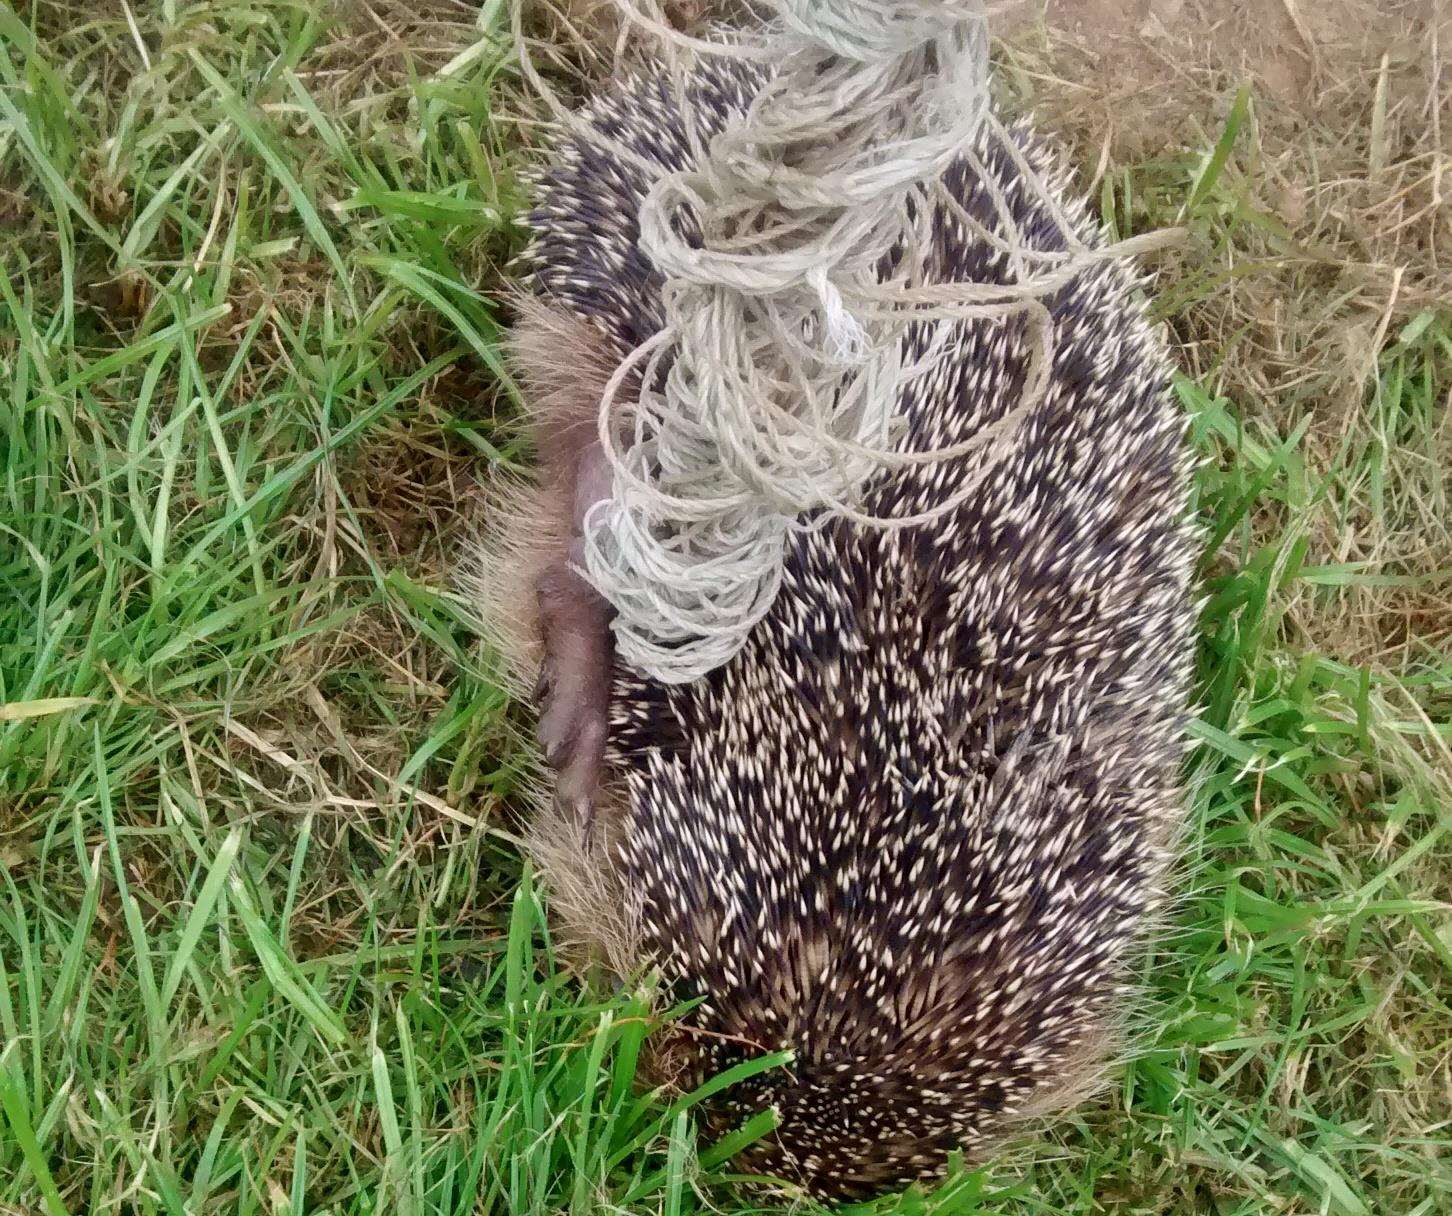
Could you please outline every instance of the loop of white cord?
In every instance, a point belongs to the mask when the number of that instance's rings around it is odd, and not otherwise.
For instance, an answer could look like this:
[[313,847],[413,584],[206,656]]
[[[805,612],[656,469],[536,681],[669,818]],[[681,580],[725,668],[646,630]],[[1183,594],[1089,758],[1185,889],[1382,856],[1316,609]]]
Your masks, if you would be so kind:
[[[975,494],[1047,388],[1054,327],[1043,301],[1093,262],[1151,246],[1088,248],[989,104],[987,11],[979,0],[768,0],[776,19],[757,37],[688,38],[667,26],[646,0],[615,0],[625,16],[663,41],[677,85],[684,86],[683,53],[725,55],[763,63],[766,81],[745,115],[689,158],[694,169],[671,175],[593,129],[581,134],[646,172],[650,185],[640,208],[640,247],[664,277],[664,328],[618,368],[601,402],[598,432],[613,471],[613,494],[587,514],[584,573],[615,608],[615,648],[624,661],[664,683],[692,681],[731,659],[772,606],[791,532],[836,515],[876,528],[916,526],[955,510]],[[1023,395],[1003,419],[964,443],[927,453],[901,452],[903,391],[949,347],[952,327],[972,318],[1007,323],[1022,317],[1030,343]],[[915,516],[875,517],[862,510],[861,491],[883,469],[957,460],[977,456],[947,500]],[[945,213],[1007,257],[1012,284],[928,283],[920,261]],[[984,132],[1005,150],[1058,227],[1063,250],[1036,249],[1020,232],[1007,201],[973,151]],[[991,198],[997,233],[972,218],[941,184],[944,170],[963,157]],[[535,73],[516,18],[516,38],[525,72],[564,123],[580,129]],[[926,355],[908,366],[903,341],[910,324],[931,324]],[[634,401],[620,394],[627,380],[641,387]]]

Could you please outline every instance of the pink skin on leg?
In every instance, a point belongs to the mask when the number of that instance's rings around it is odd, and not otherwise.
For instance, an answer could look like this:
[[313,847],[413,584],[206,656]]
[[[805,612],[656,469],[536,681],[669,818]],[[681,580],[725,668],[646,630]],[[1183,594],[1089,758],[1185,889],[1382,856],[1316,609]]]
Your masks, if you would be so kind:
[[543,650],[535,696],[539,711],[538,737],[546,759],[557,775],[556,794],[561,806],[590,817],[602,776],[613,653],[609,605],[579,572],[583,567],[583,523],[588,510],[611,492],[611,470],[598,439],[599,403],[619,361],[597,330],[582,319],[539,300],[522,299],[511,345],[541,459],[541,489],[534,543],[522,555],[536,573],[529,588],[520,588]]
[[606,735],[612,650],[609,630],[610,606],[580,573],[584,563],[582,532],[586,512],[610,493],[610,470],[598,441],[591,441],[576,458],[570,541],[565,552],[551,561],[536,581],[544,655],[537,695],[540,701],[539,740],[548,763],[557,771],[557,798],[571,809],[590,814],[601,771]]

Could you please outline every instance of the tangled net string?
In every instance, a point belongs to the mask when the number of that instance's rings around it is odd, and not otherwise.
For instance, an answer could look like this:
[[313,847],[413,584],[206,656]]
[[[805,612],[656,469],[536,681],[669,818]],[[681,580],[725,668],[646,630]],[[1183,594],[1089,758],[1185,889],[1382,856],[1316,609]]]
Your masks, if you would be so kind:
[[[1178,237],[1173,230],[1093,249],[1082,243],[1049,187],[1028,163],[990,106],[988,20],[999,10],[975,0],[764,0],[771,19],[759,30],[698,40],[673,30],[645,0],[615,0],[630,22],[656,36],[683,95],[692,55],[726,55],[763,64],[766,83],[743,117],[704,146],[693,131],[695,169],[666,175],[622,144],[582,128],[533,68],[516,12],[515,35],[525,73],[560,122],[643,170],[652,183],[639,215],[641,248],[665,277],[662,329],[621,364],[600,404],[599,435],[613,470],[613,493],[585,519],[585,576],[613,604],[616,651],[626,663],[665,683],[691,682],[731,659],[774,602],[791,532],[841,516],[872,527],[913,527],[955,510],[975,493],[1046,390],[1054,327],[1043,301],[1097,259],[1131,256]],[[900,451],[902,388],[940,357],[957,322],[1026,320],[1031,360],[1022,398],[1001,420],[963,443],[921,454]],[[946,210],[1009,260],[1010,284],[928,283],[922,262],[934,217]],[[863,512],[861,491],[884,468],[963,460],[961,479],[950,497],[927,513],[882,517]],[[1011,156],[1058,226],[1064,249],[1050,252],[1030,246],[973,148],[984,130]],[[961,159],[988,186],[1003,236],[973,220],[942,185],[946,169]],[[924,357],[905,363],[903,338],[910,324],[935,325]],[[691,214],[700,245],[682,238],[681,213]],[[636,400],[620,393],[626,380],[643,385]],[[892,250],[903,251],[886,278],[881,270]]]

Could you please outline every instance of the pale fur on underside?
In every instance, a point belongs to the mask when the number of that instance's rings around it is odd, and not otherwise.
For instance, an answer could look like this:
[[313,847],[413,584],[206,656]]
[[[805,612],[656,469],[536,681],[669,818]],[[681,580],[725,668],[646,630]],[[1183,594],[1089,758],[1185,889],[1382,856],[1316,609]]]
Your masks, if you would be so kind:
[[487,533],[480,536],[466,579],[487,634],[504,660],[511,693],[522,698],[531,696],[543,656],[536,584],[545,568],[565,555],[568,543],[575,463],[561,437],[588,434],[612,369],[603,341],[587,322],[522,294],[515,299],[519,319],[509,338],[507,361],[521,389],[527,427],[540,455],[541,478],[538,483],[500,473],[487,488]]
[[[577,459],[581,448],[594,437],[599,404],[616,363],[596,328],[567,311],[521,294],[515,301],[518,319],[509,339],[508,358],[523,397],[526,425],[539,453],[540,481],[499,473],[486,488],[485,522],[461,579],[482,628],[501,659],[506,690],[514,697],[531,703],[544,655],[537,585],[542,572],[565,557],[570,539]],[[527,787],[532,813],[526,844],[548,894],[551,915],[560,943],[582,962],[604,962],[622,977],[638,971],[637,936],[626,922],[626,901],[618,888],[617,868],[608,862],[624,817],[623,792],[608,783],[600,790],[591,822],[555,800],[553,773],[538,764]]]

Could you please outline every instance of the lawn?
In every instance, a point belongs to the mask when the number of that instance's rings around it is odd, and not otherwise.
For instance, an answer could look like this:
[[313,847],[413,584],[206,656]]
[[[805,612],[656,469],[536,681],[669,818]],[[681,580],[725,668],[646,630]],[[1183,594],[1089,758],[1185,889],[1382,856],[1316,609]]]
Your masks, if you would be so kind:
[[[500,0],[0,1],[0,1214],[752,1212],[801,1206],[794,1195],[734,1186],[720,1147],[696,1141],[690,1099],[637,1092],[632,1066],[655,1017],[645,992],[602,996],[557,964],[518,844],[520,790],[532,777],[526,709],[510,702],[453,576],[492,469],[530,466],[500,366],[503,266],[518,245],[528,124]],[[1233,70],[1225,29],[1187,57],[1167,15],[1148,69],[1127,85],[1123,59],[1063,32],[1022,31],[1002,53],[1004,86],[1064,140],[1108,223],[1120,234],[1183,223],[1188,238],[1160,261],[1159,312],[1180,350],[1205,538],[1200,686],[1186,865],[1162,947],[1146,962],[1133,1051],[1106,1093],[979,1173],[878,1205],[883,1212],[1424,1216],[1452,1211],[1452,250],[1449,96],[1437,79],[1452,39],[1419,26],[1416,6],[1391,4],[1384,37],[1342,38],[1287,1],[1318,73],[1297,93],[1272,71]]]

